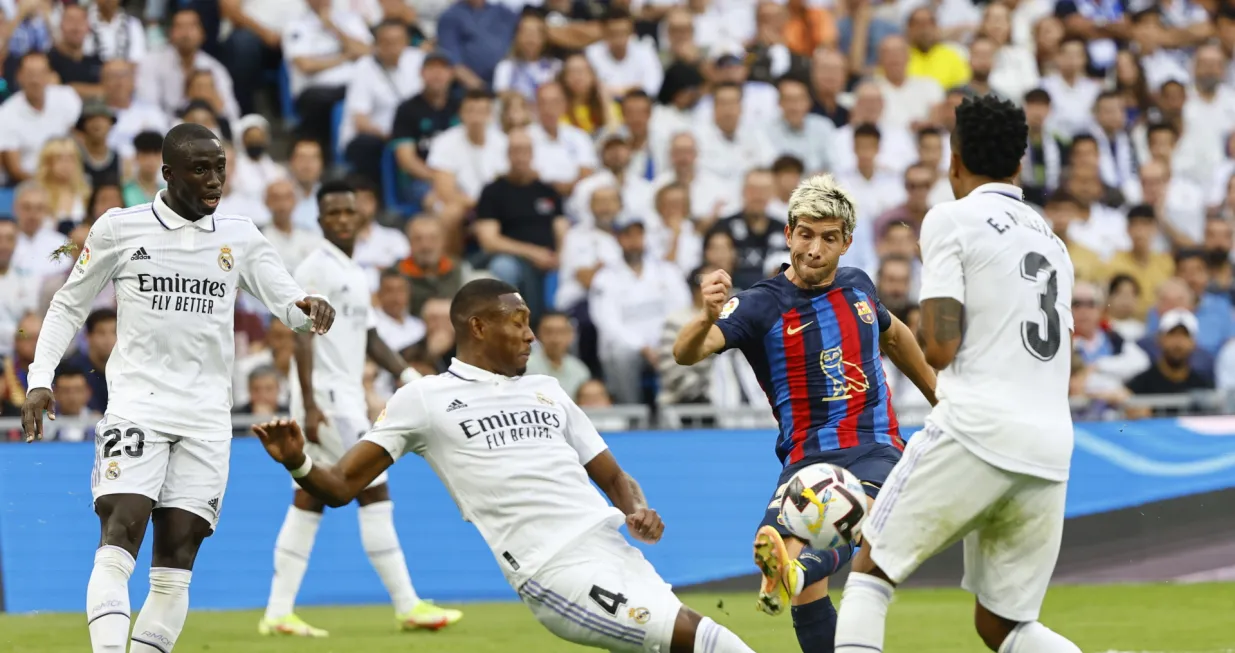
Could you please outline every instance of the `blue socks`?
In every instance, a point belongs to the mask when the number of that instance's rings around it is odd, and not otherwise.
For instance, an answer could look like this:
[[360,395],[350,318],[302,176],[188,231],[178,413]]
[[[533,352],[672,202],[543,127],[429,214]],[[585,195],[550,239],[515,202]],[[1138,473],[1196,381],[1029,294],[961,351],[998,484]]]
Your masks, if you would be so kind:
[[837,614],[829,596],[804,605],[792,606],[791,611],[793,624],[802,653],[833,653],[836,627]]
[[820,551],[808,548],[804,548],[797,559],[805,569],[804,588],[821,581],[837,572],[840,568],[847,564],[854,555],[855,547],[851,544],[834,550]]

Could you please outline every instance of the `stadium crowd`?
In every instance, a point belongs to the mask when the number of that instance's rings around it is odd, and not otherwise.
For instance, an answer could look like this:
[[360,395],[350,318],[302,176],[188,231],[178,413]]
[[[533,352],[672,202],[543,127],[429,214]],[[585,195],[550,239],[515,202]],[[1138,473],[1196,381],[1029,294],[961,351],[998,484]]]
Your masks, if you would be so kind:
[[[203,123],[227,143],[229,176],[220,212],[250,216],[293,269],[319,242],[314,191],[324,176],[346,175],[354,181],[364,223],[354,256],[368,270],[380,336],[424,374],[443,370],[455,343],[448,312],[451,295],[468,279],[487,274],[518,285],[533,310],[539,343],[528,370],[556,376],[582,406],[696,404],[766,410],[766,400],[745,360],[734,351],[687,369],[671,360],[673,335],[700,303],[699,275],[718,267],[730,271],[738,291],[779,270],[787,255],[783,230],[790,193],[805,176],[829,171],[856,197],[860,220],[844,264],[866,269],[888,309],[916,329],[917,231],[929,208],[952,197],[947,177],[952,109],[965,95],[995,93],[1023,106],[1031,128],[1020,183],[1067,246],[1077,271],[1073,395],[1089,399],[1081,414],[1099,418],[1130,397],[1235,388],[1235,329],[1232,230],[1235,220],[1235,8],[1217,0],[899,0],[152,0],[148,2],[0,0],[0,46],[6,98],[0,106],[0,181],[7,187],[0,232],[0,417],[18,416],[43,312],[74,261],[91,223],[109,209],[148,202],[159,189],[162,134],[179,121]],[[238,413],[268,415],[286,410],[293,335],[244,297],[237,312],[234,404]],[[106,363],[115,341],[114,293],[104,291],[55,382],[59,416],[90,416],[107,405]],[[897,408],[924,407],[925,400],[889,366]],[[368,384],[374,414],[396,385],[372,368]],[[89,430],[51,427],[54,438],[89,438]]]

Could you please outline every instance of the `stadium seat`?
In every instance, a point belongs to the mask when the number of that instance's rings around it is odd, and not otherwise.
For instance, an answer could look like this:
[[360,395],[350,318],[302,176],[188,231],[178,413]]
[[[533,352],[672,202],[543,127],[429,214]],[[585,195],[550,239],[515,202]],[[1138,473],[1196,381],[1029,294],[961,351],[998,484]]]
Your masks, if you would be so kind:
[[347,166],[343,149],[339,145],[339,141],[344,113],[344,101],[339,101],[334,105],[332,113],[331,134],[331,147],[334,153],[333,160],[337,166]]
[[559,279],[557,271],[550,271],[545,274],[544,291],[544,298],[543,302],[546,310],[555,310],[555,297]]
[[277,82],[278,90],[282,113],[286,126],[291,127],[298,123],[298,115],[295,108],[295,103],[290,90],[290,79],[287,67],[288,63],[279,67]]
[[400,175],[395,156],[395,144],[388,144],[383,152],[381,166],[381,182],[383,193],[383,202],[388,210],[392,211],[405,218],[412,216],[420,212],[420,206],[414,204],[401,201],[399,191],[399,179]]
[[13,218],[14,190],[11,188],[0,188],[0,217]]

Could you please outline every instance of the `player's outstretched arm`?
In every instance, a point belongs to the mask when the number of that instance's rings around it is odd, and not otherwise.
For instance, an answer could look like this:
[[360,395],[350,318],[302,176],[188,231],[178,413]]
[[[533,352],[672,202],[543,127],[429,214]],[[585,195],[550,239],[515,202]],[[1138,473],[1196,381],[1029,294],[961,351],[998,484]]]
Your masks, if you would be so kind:
[[936,370],[943,370],[953,361],[961,345],[965,329],[964,305],[958,300],[948,297],[936,297],[923,300],[921,304],[921,326],[919,335],[926,361]]
[[649,543],[656,543],[663,533],[664,525],[656,511],[649,508],[641,488],[637,482],[619,466],[615,458],[608,449],[598,454],[584,466],[589,476],[606,495],[614,506],[623,512],[627,517],[626,524],[632,536],[641,541]]
[[729,298],[732,281],[727,272],[723,270],[717,270],[703,277],[700,285],[704,306],[703,310],[683,327],[674,343],[673,352],[675,361],[680,365],[692,365],[724,349],[726,342],[724,334],[716,324],[722,309]]
[[306,294],[287,270],[277,252],[261,232],[253,226],[249,245],[246,249],[246,258],[240,267],[240,286],[255,296],[277,317],[296,332],[311,332],[324,335],[333,323],[335,310],[324,297]]
[[390,348],[379,335],[376,328],[370,327],[367,332],[366,347],[366,354],[371,359],[381,368],[400,380],[400,384],[406,384],[421,376],[410,368],[405,360]]
[[906,325],[894,316],[891,316],[891,324],[880,336],[880,347],[893,363],[922,393],[933,407],[936,403],[935,391],[936,381],[935,370],[928,364],[923,352],[914,335]]
[[393,464],[393,457],[382,447],[372,442],[361,441],[351,447],[339,462],[334,466],[316,465],[303,450],[305,441],[298,424],[294,420],[282,419],[253,426],[253,430],[262,442],[267,452],[272,458],[286,467],[300,486],[307,492],[332,507],[340,507],[351,502],[383,472]]

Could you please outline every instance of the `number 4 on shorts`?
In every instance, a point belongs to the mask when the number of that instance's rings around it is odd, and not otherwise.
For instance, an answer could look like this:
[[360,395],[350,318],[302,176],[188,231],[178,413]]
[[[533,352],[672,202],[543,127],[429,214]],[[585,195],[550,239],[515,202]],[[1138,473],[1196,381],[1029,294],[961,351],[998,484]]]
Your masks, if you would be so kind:
[[594,585],[589,592],[589,596],[599,607],[612,616],[616,616],[620,607],[627,602],[626,597],[619,593],[613,593]]

